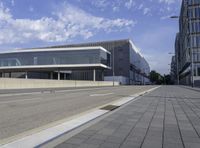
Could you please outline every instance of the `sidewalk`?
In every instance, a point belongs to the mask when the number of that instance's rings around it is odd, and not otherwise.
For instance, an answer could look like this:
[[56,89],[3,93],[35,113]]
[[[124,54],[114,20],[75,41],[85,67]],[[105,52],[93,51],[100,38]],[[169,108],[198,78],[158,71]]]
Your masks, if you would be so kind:
[[126,148],[185,148],[200,148],[200,92],[198,92],[184,88],[176,86],[162,86],[162,87],[144,96],[140,99],[125,106],[120,109],[104,119],[69,139],[63,143],[57,146],[57,148]]

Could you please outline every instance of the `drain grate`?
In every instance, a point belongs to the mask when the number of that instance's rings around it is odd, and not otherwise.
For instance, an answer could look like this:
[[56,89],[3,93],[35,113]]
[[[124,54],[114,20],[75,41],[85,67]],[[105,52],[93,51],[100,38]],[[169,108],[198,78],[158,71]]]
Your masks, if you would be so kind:
[[107,110],[112,111],[118,108],[119,107],[121,106],[112,105],[109,105],[105,106],[99,109],[103,110]]

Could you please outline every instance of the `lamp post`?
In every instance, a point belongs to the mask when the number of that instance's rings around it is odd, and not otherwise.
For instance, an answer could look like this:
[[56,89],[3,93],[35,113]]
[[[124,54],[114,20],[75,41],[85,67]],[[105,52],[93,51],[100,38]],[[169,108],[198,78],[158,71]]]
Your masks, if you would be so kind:
[[[194,77],[193,79],[194,73],[194,65],[193,56],[192,43],[191,28],[189,32],[190,38],[190,46],[191,60],[191,86],[194,87]],[[183,16],[188,22],[189,20],[189,27],[192,23],[192,19],[189,18],[185,16]],[[172,16],[170,18],[174,19],[178,19],[181,17],[177,16]]]
[[112,57],[112,73],[113,77],[112,75],[113,79],[113,88],[115,84],[114,85],[115,81],[115,78],[114,80],[115,75],[114,62],[114,47],[113,49],[112,52],[113,50]]

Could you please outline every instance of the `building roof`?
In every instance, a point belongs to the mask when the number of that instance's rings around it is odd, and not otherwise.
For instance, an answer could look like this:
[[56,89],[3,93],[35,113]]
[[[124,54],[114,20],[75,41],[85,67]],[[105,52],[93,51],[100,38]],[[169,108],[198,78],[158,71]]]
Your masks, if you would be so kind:
[[72,51],[77,50],[92,50],[99,49],[104,51],[108,53],[111,53],[104,48],[100,46],[94,46],[92,47],[64,47],[57,49],[56,47],[52,48],[39,48],[29,49],[19,50],[11,51],[1,52],[0,54],[16,53],[23,53],[32,52],[36,52],[51,51],[67,51],[74,50]]

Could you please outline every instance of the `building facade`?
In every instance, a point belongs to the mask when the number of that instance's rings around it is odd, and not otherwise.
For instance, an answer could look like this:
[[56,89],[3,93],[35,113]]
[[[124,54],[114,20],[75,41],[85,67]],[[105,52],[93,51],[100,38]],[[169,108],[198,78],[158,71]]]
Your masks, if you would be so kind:
[[104,74],[104,69],[110,69],[110,52],[105,49],[101,47],[90,47],[68,48],[43,48],[23,50],[14,51],[10,52],[0,53],[0,72],[2,77],[38,78],[49,79],[62,79],[93,80],[103,80]]
[[108,81],[112,81],[113,80],[118,81],[122,84],[148,84],[150,83],[149,79],[150,67],[148,63],[145,59],[141,54],[137,48],[130,39],[123,39],[121,40],[106,41],[96,42],[87,43],[75,44],[67,45],[50,47],[48,48],[63,47],[87,47],[100,46],[104,48],[110,52],[111,54],[111,69],[109,70],[105,70],[104,76],[104,80]]
[[1,76],[6,77],[19,77],[51,79],[59,79],[88,80],[111,81],[117,81],[123,84],[149,84],[150,82],[148,76],[150,72],[150,68],[148,63],[130,39],[125,39],[123,40],[105,41],[88,43],[65,45],[48,47],[31,49],[27,49],[19,50],[15,52],[3,53],[0,54],[0,68]]
[[171,63],[171,71],[170,69],[171,80],[174,84],[178,82],[176,82],[177,77],[177,73],[175,72],[177,72],[176,67],[177,69],[176,64],[176,63],[175,59],[176,61],[175,56],[172,56]]
[[200,79],[200,1],[198,0],[183,0],[182,3],[180,16],[179,21],[179,34],[177,34],[175,46],[175,52],[178,63],[177,62],[180,82],[180,84],[189,85],[199,85]]

